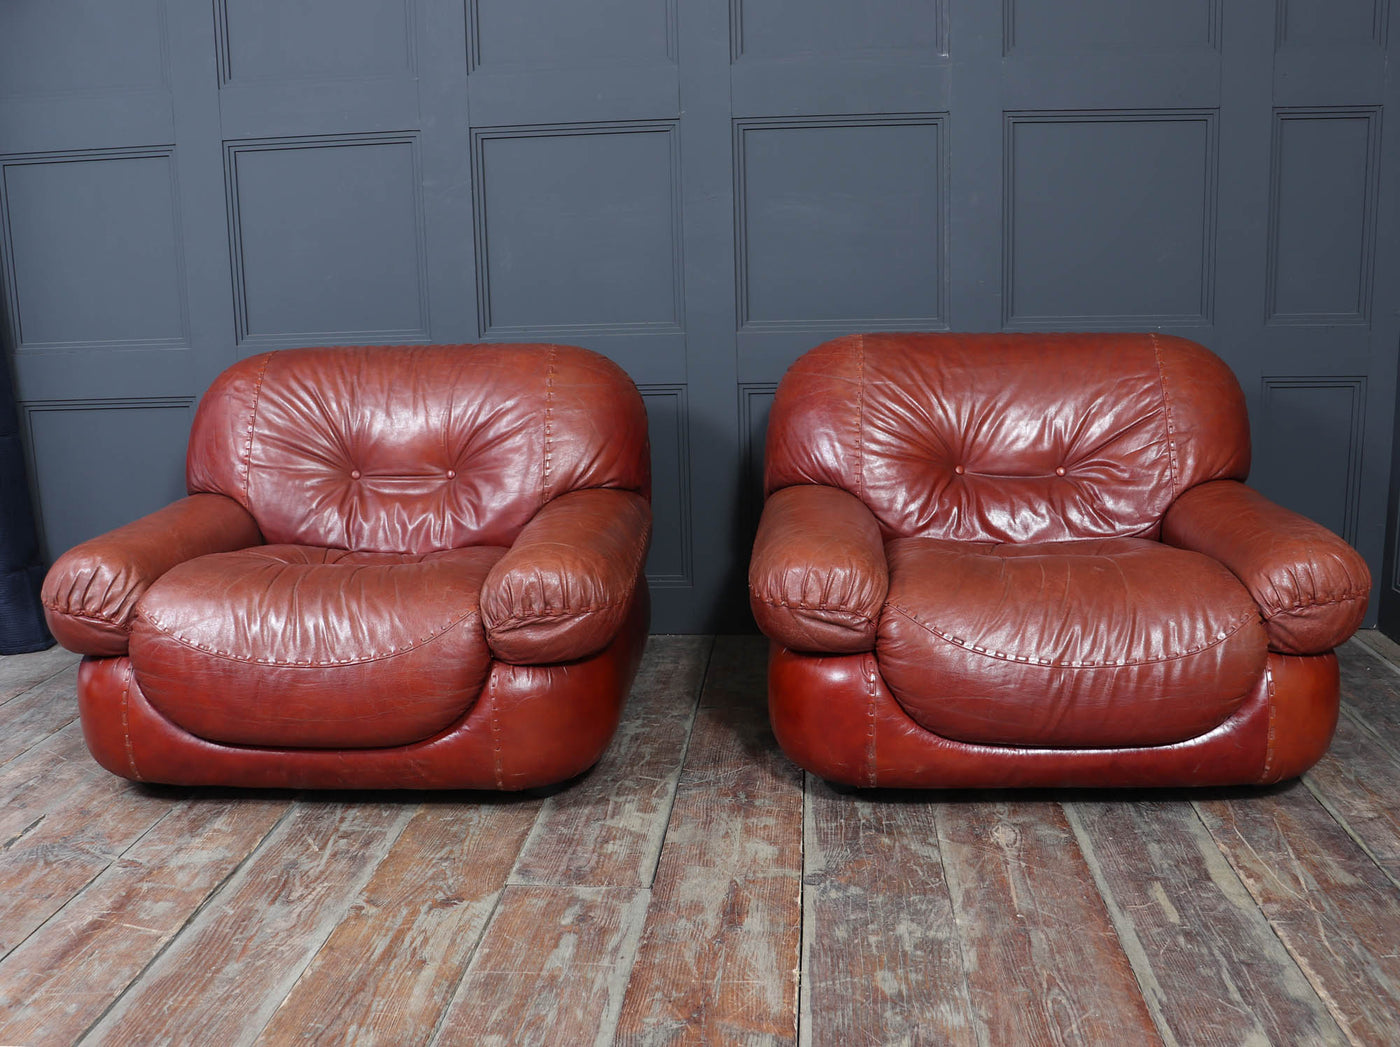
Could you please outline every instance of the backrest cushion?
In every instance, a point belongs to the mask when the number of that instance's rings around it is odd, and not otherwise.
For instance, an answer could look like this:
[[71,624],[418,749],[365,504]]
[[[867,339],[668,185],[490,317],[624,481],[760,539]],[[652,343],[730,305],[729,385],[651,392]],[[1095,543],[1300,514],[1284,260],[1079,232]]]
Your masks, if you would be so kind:
[[187,482],[190,492],[219,492],[236,499],[251,512],[268,542],[415,554],[470,545],[509,545],[542,504],[559,495],[580,488],[619,488],[649,494],[649,455],[645,409],[635,386],[620,368],[599,354],[573,347],[537,345],[347,347],[285,350],[248,358],[225,371],[206,392],[195,417],[187,457]]
[[862,499],[873,512],[887,538],[920,536],[973,541],[1024,542],[1138,535],[1156,537],[1163,514],[1179,492],[1206,480],[1247,476],[1250,453],[1247,416],[1240,385],[1226,364],[1203,346],[1180,338],[1148,334],[888,334],[850,335],[819,346],[795,362],[779,385],[769,422],[765,471],[766,492],[802,483],[841,487]]

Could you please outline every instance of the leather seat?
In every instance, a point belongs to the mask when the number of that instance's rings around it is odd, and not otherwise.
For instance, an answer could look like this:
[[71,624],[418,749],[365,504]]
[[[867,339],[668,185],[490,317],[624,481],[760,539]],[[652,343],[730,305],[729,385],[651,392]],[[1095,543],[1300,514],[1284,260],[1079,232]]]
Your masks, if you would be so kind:
[[1338,688],[1334,647],[1353,633],[1366,609],[1370,576],[1357,553],[1321,526],[1269,502],[1242,484],[1250,461],[1243,393],[1224,362],[1193,342],[1156,335],[888,335],[855,335],[817,347],[794,364],[778,388],[769,427],[765,506],[750,568],[750,605],[771,640],[770,710],[777,739],[798,764],[834,782],[854,786],[1172,785],[1265,782],[1300,773],[1324,753],[1336,723]]
[[586,350],[557,346],[299,349],[265,354],[233,366],[212,384],[196,415],[187,462],[190,498],[65,553],[48,575],[43,595],[50,626],[63,644],[88,656],[80,670],[79,697],[88,744],[102,765],[129,778],[175,783],[314,787],[519,788],[552,784],[578,774],[598,759],[615,728],[647,634],[647,592],[642,570],[651,527],[646,419],[638,391],[616,365]]

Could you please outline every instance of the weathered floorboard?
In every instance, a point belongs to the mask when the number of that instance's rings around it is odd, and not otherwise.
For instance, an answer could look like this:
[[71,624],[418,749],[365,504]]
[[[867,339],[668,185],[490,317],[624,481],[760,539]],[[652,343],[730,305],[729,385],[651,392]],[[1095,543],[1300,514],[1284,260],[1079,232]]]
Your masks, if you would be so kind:
[[55,645],[45,651],[16,656],[0,656],[0,705],[51,678],[79,661],[81,657]]
[[1395,884],[1400,885],[1400,758],[1354,720],[1348,712],[1341,716],[1331,748],[1321,761],[1304,776],[1304,781],[1337,821],[1364,847]]
[[1090,888],[1093,879],[1059,803],[1032,795],[999,796],[979,802],[940,802],[937,813],[941,853],[961,935],[971,1001],[989,1044],[1161,1044],[1159,1037],[1101,897]]
[[256,846],[288,808],[289,800],[201,793],[174,808],[66,906],[0,962],[0,1042],[40,1047],[72,1043],[116,999]]
[[510,885],[506,891],[434,1042],[434,1047],[512,1047],[517,1044],[568,1047],[610,1044],[650,897],[645,889],[629,888]]
[[726,637],[716,643],[653,889],[653,897],[619,1024],[617,1043],[649,1046],[683,1044],[795,1044],[796,1038],[797,969],[799,964],[802,797],[801,773],[778,752],[767,723],[763,642],[759,637]]
[[412,806],[369,801],[363,796],[346,795],[337,799],[298,802],[254,855],[88,1035],[84,1043],[136,1045],[201,1043],[233,1046],[250,1042],[267,1022],[361,890],[412,814]]
[[1346,1044],[1346,1040],[1323,1003],[1277,937],[1187,801],[1176,798],[1066,803],[1068,816],[1161,1031],[1181,1044],[1227,1047],[1242,1044]]
[[451,998],[499,896],[509,870],[540,807],[537,799],[449,795],[423,803],[399,836],[391,850],[259,1036],[259,1044],[289,1044],[308,1041],[364,1047],[426,1042]]
[[1201,800],[1196,805],[1213,838],[1340,1025],[1354,1042],[1370,1044],[1400,1043],[1400,892],[1300,782],[1286,787],[1240,798]]
[[149,792],[111,774],[92,763],[71,727],[53,738],[56,743],[8,765],[6,770],[40,775],[32,790],[0,791],[6,798],[0,813],[0,935],[0,957],[9,952],[110,865],[128,847],[169,812],[179,796]]
[[[1375,651],[1380,641],[1368,638],[1365,643],[1350,641],[1338,652],[1340,667],[1343,707],[1393,751],[1400,754],[1400,670]],[[1384,636],[1379,638],[1391,647],[1396,646]]]
[[74,721],[79,716],[75,697],[77,667],[72,665],[13,698],[0,708],[5,728],[0,734],[0,764],[5,764]]
[[970,1004],[957,925],[943,871],[936,822],[937,794],[873,794],[839,795],[809,776],[804,838],[803,955],[801,1042],[819,1047],[846,1047],[854,1044],[953,1045],[978,1043],[977,1030]]
[[509,879],[514,884],[551,884],[648,886],[652,882],[713,638],[694,636],[651,637],[619,731],[601,761],[586,778],[548,799]]

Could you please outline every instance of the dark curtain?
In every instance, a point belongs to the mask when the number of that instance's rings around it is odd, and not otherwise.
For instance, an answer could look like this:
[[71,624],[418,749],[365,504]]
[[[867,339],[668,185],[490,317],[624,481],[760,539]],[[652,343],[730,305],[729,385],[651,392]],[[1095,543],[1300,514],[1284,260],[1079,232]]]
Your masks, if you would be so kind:
[[39,591],[44,575],[26,475],[25,454],[20,437],[8,362],[0,354],[0,656],[46,649],[54,643],[45,626],[39,599]]

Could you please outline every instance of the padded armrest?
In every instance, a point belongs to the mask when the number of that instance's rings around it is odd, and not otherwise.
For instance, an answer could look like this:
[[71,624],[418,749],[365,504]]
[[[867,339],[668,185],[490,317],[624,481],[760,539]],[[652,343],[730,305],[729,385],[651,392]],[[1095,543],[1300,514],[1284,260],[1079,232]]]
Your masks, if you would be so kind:
[[47,574],[41,594],[49,630],[65,648],[86,655],[114,656],[127,653],[130,622],[137,603],[153,582],[177,564],[205,555],[262,545],[262,537],[253,516],[233,499],[212,492],[191,495],[127,525],[77,545],[59,557]]
[[1358,627],[1366,610],[1371,581],[1367,565],[1350,545],[1322,526],[1273,502],[1237,481],[1214,481],[1186,490],[1164,516],[1162,538],[1165,543],[1202,553],[1221,562],[1243,582],[1260,608],[1272,650],[1288,654],[1313,654],[1325,652],[1345,641]]
[[877,623],[888,592],[888,569],[880,527],[867,505],[843,489],[823,486],[795,486],[779,490],[768,498],[761,518],[749,570],[750,605],[760,629],[772,639],[796,651],[832,653],[864,652],[874,649]]
[[498,659],[517,664],[549,664],[589,656],[606,646],[619,631],[637,585],[651,536],[651,509],[643,495],[616,489],[590,489],[570,492],[547,502],[523,529],[505,556],[496,563],[483,584],[480,605],[488,643]]

